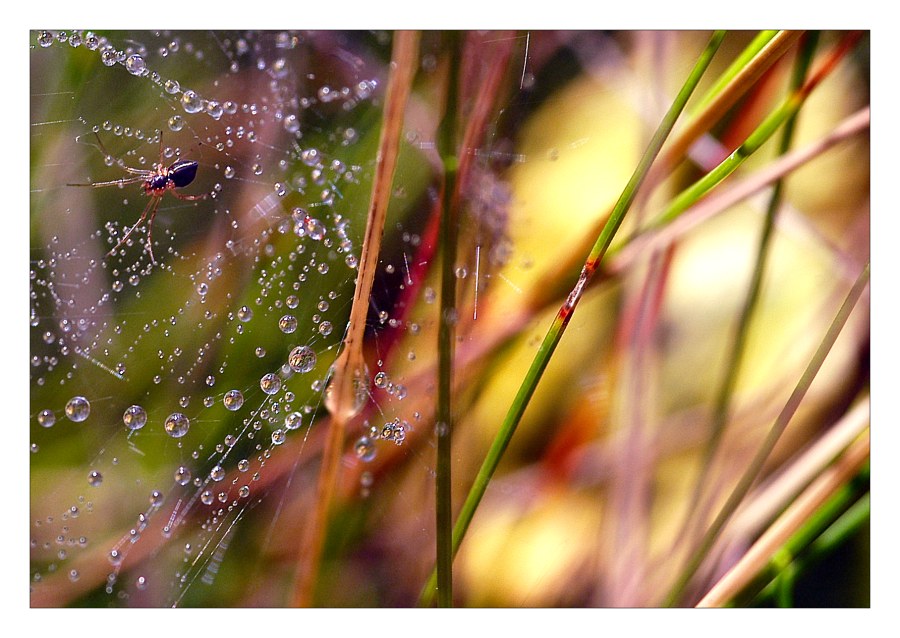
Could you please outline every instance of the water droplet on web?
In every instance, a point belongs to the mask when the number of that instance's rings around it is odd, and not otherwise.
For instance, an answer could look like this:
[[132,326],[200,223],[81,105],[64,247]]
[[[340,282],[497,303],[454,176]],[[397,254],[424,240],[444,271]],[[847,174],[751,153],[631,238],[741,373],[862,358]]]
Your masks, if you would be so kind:
[[227,391],[223,398],[223,403],[226,408],[231,411],[239,410],[243,404],[244,398],[241,392],[236,389]]
[[283,429],[277,429],[272,432],[271,438],[273,445],[281,445],[286,439],[286,435]]
[[260,386],[264,393],[271,395],[276,393],[280,390],[281,384],[281,379],[274,373],[266,373],[260,380]]
[[226,179],[232,179],[235,175],[235,170],[234,168],[230,166],[226,166],[224,170],[224,175]]
[[326,336],[330,335],[333,329],[331,322],[327,321],[322,321],[318,327],[318,331],[321,335]]
[[358,458],[364,462],[370,462],[376,457],[376,450],[374,441],[369,436],[362,436],[357,441],[354,447],[354,450]]
[[167,416],[164,424],[164,428],[167,434],[174,438],[178,438],[182,437],[188,432],[190,425],[190,421],[184,414],[177,412]]
[[284,424],[286,429],[291,430],[295,430],[299,428],[302,424],[302,413],[294,411],[288,414],[285,418]]
[[188,484],[192,478],[192,474],[189,468],[183,466],[179,466],[176,470],[174,475],[174,479],[176,483],[183,486]]
[[47,428],[51,427],[55,424],[56,420],[53,410],[45,409],[40,411],[37,417],[38,423],[43,427]]
[[157,507],[161,506],[164,500],[163,494],[158,490],[153,490],[149,497],[150,506]]
[[181,101],[183,109],[188,113],[196,113],[203,109],[202,101],[193,90],[186,90],[182,95]]
[[226,474],[224,469],[220,465],[216,465],[211,469],[210,474],[210,478],[214,481],[218,482],[224,479]]
[[389,382],[389,376],[383,371],[379,371],[374,377],[374,385],[378,388],[386,388]]
[[288,363],[291,369],[295,372],[306,373],[312,370],[315,366],[317,362],[317,356],[314,350],[305,345],[301,345],[294,348],[289,355],[288,359]]
[[102,474],[98,471],[94,470],[89,473],[88,478],[88,484],[93,487],[97,487],[101,485],[103,480]]
[[296,133],[300,128],[300,124],[298,119],[296,115],[290,113],[284,120],[284,126],[287,132],[292,133]]
[[298,323],[297,319],[294,315],[286,314],[280,318],[279,323],[279,328],[283,333],[288,334],[293,333],[297,329]]
[[52,45],[54,40],[53,34],[47,31],[42,31],[38,37],[38,42],[41,47],[48,47]]
[[146,72],[146,64],[144,60],[140,55],[132,54],[127,57],[125,63],[126,68],[131,74],[139,76]]
[[131,430],[137,430],[143,427],[147,421],[147,414],[144,408],[138,405],[132,405],[126,409],[123,415],[123,421],[126,427]]
[[253,315],[252,309],[245,305],[240,308],[237,313],[238,319],[242,322],[246,322],[252,319]]
[[214,496],[210,490],[204,490],[201,494],[200,498],[202,503],[206,505],[212,504],[214,500]]
[[179,131],[183,128],[185,123],[184,118],[179,115],[172,115],[168,120],[168,126],[171,131],[175,132]]
[[105,48],[101,53],[101,60],[104,65],[109,66],[113,66],[117,63],[118,55],[114,48]]
[[239,489],[238,493],[241,498],[246,498],[250,495],[250,490],[249,486],[245,485],[244,485],[239,488]]
[[165,81],[164,88],[168,94],[172,94],[172,95],[176,94],[180,91],[180,87],[179,83],[175,80],[169,80]]
[[82,422],[87,419],[90,413],[90,404],[86,398],[82,396],[75,396],[65,405],[65,413],[68,419],[74,422]]

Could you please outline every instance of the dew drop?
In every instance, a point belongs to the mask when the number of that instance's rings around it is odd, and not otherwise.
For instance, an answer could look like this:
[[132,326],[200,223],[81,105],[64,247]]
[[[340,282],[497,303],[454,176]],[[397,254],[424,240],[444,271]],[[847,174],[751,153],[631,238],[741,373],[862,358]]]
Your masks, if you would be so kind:
[[170,80],[165,81],[164,88],[168,94],[172,95],[176,94],[180,91],[180,87],[179,83],[175,80]]
[[82,422],[87,419],[90,413],[90,404],[86,398],[82,396],[75,396],[65,405],[65,413],[68,419],[74,422]]
[[127,57],[125,63],[126,69],[133,75],[139,76],[145,73],[147,67],[145,61],[140,55],[132,54]]
[[203,109],[202,101],[193,90],[186,90],[182,95],[181,101],[183,109],[188,113],[196,113]]
[[253,312],[252,309],[245,305],[240,308],[237,313],[238,319],[242,322],[246,322],[251,320],[253,316]]
[[374,442],[369,436],[362,436],[357,441],[354,447],[354,450],[358,458],[364,462],[370,462],[376,457],[376,450]]
[[231,411],[236,411],[240,409],[243,404],[244,398],[240,390],[235,389],[227,391],[223,398],[223,403],[226,408]]
[[246,498],[250,495],[250,490],[249,486],[245,485],[240,487],[238,492],[240,497],[242,498]]
[[302,413],[294,411],[288,414],[285,418],[284,424],[286,429],[291,430],[295,430],[299,428],[302,424]]
[[178,438],[182,437],[187,433],[190,426],[190,421],[184,414],[177,412],[168,416],[164,424],[164,428],[167,434],[174,438]]
[[295,372],[306,373],[312,370],[315,366],[317,362],[317,356],[314,350],[307,346],[302,345],[294,348],[289,355],[288,359],[288,363],[291,369]]
[[153,507],[157,507],[161,506],[164,500],[163,494],[158,490],[152,490],[149,499],[150,505]]
[[174,479],[176,483],[182,486],[186,485],[191,481],[192,475],[190,469],[184,466],[179,466],[176,470],[174,475]]
[[384,371],[380,371],[375,375],[373,380],[376,387],[381,389],[386,388],[389,382],[389,377]]
[[281,384],[281,379],[274,373],[267,373],[260,378],[260,388],[267,394],[271,395],[276,393],[280,390]]
[[330,335],[333,329],[331,322],[327,321],[322,321],[318,327],[318,331],[321,335],[326,336]]
[[126,409],[123,415],[123,421],[126,427],[131,430],[137,430],[143,427],[147,421],[147,414],[143,407],[139,405],[132,405]]
[[284,430],[280,429],[277,429],[272,432],[271,438],[274,445],[281,445],[286,439],[286,435]]
[[296,330],[298,325],[298,321],[295,316],[290,314],[286,314],[280,318],[279,323],[279,328],[283,333],[288,334],[292,333]]
[[210,477],[212,480],[217,482],[223,480],[225,477],[225,470],[219,465],[215,465],[210,472]]
[[174,132],[180,131],[184,126],[185,122],[183,117],[179,115],[172,115],[168,120],[168,125],[170,130]]
[[56,417],[53,411],[48,409],[45,409],[40,411],[37,417],[38,423],[43,427],[48,428],[53,426],[56,421]]
[[97,487],[101,485],[103,480],[102,474],[98,471],[94,470],[89,473],[88,478],[88,484],[93,487]]
[[53,34],[47,31],[42,31],[38,37],[38,42],[40,46],[45,48],[51,46],[54,40]]

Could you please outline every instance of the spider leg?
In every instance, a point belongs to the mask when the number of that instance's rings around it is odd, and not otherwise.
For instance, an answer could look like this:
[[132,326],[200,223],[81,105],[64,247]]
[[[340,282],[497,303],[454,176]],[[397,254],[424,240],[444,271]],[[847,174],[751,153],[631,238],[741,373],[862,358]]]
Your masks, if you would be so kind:
[[[119,241],[114,248],[109,251],[105,256],[109,257],[124,244],[138,227],[143,223],[151,209],[152,208],[154,216],[160,198],[157,196],[151,196],[150,200],[144,209],[139,219],[126,233]],[[152,250],[151,252],[151,261],[152,259]],[[151,217],[151,224],[152,222],[152,215]]]
[[152,199],[153,204],[149,216],[147,224],[148,229],[146,245],[148,250],[151,261],[151,263],[156,264],[152,248],[152,227],[154,219],[158,209],[159,203],[162,198],[161,196],[154,196]]
[[110,186],[122,186],[143,181],[152,174],[152,171],[147,171],[138,177],[124,178],[102,182],[84,183],[68,183],[67,186],[88,187],[92,187],[96,188]]
[[[116,164],[122,169],[129,173],[146,177],[154,172],[153,170],[137,169],[126,166],[116,157]],[[109,159],[114,157],[106,148],[97,132],[95,130],[95,136],[101,150]],[[160,164],[162,166],[162,149],[161,147]],[[136,178],[135,181],[139,181]]]

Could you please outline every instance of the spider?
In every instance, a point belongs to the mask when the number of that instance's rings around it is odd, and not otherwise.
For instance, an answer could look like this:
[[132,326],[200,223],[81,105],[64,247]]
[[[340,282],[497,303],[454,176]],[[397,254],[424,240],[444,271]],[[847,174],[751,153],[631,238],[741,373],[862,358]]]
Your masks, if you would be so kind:
[[[123,169],[135,177],[125,177],[115,180],[83,184],[69,184],[69,186],[99,187],[118,186],[140,182],[144,194],[150,198],[138,220],[106,255],[108,257],[117,251],[143,222],[147,219],[147,235],[146,246],[152,263],[156,264],[152,249],[152,226],[159,204],[165,193],[170,192],[179,199],[189,201],[206,199],[207,194],[189,195],[176,192],[177,189],[187,186],[194,180],[198,169],[198,162],[186,159],[179,159],[167,167],[163,162],[162,136],[160,133],[160,161],[150,170],[133,168],[121,165]],[[99,135],[95,132],[100,148],[107,156],[111,157],[100,139]]]

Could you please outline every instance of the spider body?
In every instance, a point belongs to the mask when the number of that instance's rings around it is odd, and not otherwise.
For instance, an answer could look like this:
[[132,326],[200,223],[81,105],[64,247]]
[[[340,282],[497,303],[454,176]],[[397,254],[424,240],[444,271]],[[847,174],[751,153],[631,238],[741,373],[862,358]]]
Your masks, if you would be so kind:
[[192,160],[180,159],[167,168],[159,164],[155,173],[144,180],[143,187],[145,194],[152,196],[160,196],[168,190],[185,187],[195,180],[198,167],[198,163]]
[[[68,184],[72,186],[88,186],[92,187],[121,186],[141,181],[142,192],[150,198],[137,222],[129,229],[112,250],[107,253],[107,258],[121,247],[146,219],[147,223],[147,237],[146,246],[152,263],[156,263],[152,248],[152,226],[160,201],[167,192],[180,199],[189,201],[205,199],[207,194],[187,195],[175,191],[194,182],[199,166],[195,160],[179,159],[167,167],[163,164],[162,138],[160,134],[160,161],[150,170],[133,168],[122,165],[121,168],[133,176],[110,181],[84,184]],[[103,153],[109,155],[98,135],[97,140]]]

